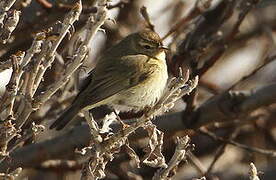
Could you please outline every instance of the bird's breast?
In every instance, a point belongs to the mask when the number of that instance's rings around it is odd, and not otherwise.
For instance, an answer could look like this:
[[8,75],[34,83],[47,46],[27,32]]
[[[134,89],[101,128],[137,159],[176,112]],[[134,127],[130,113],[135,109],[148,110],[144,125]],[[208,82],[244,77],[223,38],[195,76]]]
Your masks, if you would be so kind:
[[150,68],[148,68],[151,72],[149,76],[147,78],[137,85],[133,87],[122,92],[117,96],[116,101],[113,106],[117,109],[121,111],[128,111],[132,110],[137,111],[141,110],[146,107],[154,105],[160,98],[161,97],[166,86],[167,81],[168,77],[167,68],[165,60],[165,53],[160,53],[159,55],[154,58],[150,58],[147,64]]

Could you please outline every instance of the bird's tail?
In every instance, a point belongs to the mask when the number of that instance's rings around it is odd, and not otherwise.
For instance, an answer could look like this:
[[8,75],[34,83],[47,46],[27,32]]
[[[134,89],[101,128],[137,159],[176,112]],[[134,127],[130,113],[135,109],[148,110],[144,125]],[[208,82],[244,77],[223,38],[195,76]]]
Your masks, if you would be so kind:
[[66,126],[70,121],[71,120],[77,115],[80,109],[80,107],[75,104],[74,104],[70,107],[64,112],[63,113],[50,127],[50,129],[53,129],[60,130]]

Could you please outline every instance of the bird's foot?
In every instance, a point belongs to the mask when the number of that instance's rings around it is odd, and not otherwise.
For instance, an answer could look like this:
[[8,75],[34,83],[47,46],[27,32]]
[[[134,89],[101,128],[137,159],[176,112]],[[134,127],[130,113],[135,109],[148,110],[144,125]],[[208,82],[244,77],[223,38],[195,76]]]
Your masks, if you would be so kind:
[[119,115],[119,112],[115,110],[115,112],[114,110],[116,117],[117,115],[116,119],[120,124],[121,125],[123,129],[125,129],[129,127],[129,125],[123,122]]
[[131,126],[123,122],[119,116],[117,114],[117,118],[116,118],[122,127],[124,129],[129,128],[127,127]]

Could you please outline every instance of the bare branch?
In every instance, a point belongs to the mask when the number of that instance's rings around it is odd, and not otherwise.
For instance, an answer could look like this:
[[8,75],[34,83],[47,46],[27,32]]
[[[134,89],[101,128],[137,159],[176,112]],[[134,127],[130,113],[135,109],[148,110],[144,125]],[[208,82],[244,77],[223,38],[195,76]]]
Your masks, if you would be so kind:
[[187,118],[184,122],[186,122],[188,127],[195,128],[212,123],[217,122],[224,122],[232,118],[237,118],[243,116],[243,115],[256,109],[263,106],[269,105],[276,102],[276,84],[271,84],[264,87],[255,90],[249,91],[228,91],[221,94],[213,97],[200,106],[190,117],[184,117]]
[[7,19],[2,29],[0,29],[0,41],[4,44],[8,41],[11,35],[11,34],[15,29],[19,21],[19,19],[21,12],[16,10],[15,9],[12,13]]
[[4,24],[4,20],[7,15],[8,14],[6,14],[8,10],[12,7],[16,0],[2,0],[0,3],[0,28],[2,28]]
[[147,28],[152,29],[150,30],[154,31],[154,25],[151,23],[149,15],[147,11],[147,9],[144,5],[142,8],[141,6],[140,12],[144,19],[145,19],[147,26]]
[[[85,46],[81,46],[79,50],[78,48],[75,53],[77,54],[74,58],[74,60],[72,64],[67,69],[67,71],[64,76],[60,78],[61,79],[54,84],[53,84],[48,88],[46,92],[39,95],[34,98],[34,102],[25,108],[24,109],[21,115],[18,117],[16,125],[17,127],[21,127],[33,111],[38,109],[42,103],[46,102],[63,84],[65,84],[71,75],[81,64],[83,60],[87,53],[87,47]],[[58,36],[54,39],[50,38],[46,40],[49,45],[51,46],[47,50],[44,61],[43,66],[37,73],[36,78],[36,83],[33,90],[35,92],[38,87],[47,68],[49,68],[53,61],[55,56],[55,52],[61,41],[65,36],[69,29],[75,21],[77,21],[81,12],[82,7],[80,3],[76,3],[76,4],[72,10],[68,13],[64,20]]]
[[0,112],[0,113],[2,112],[3,114],[3,110],[6,110],[6,115],[4,118],[8,116],[13,116],[13,107],[15,99],[15,97],[19,88],[19,84],[20,76],[22,69],[20,68],[21,66],[22,60],[25,54],[24,52],[19,52],[15,55],[11,56],[13,69],[12,75],[9,82],[6,86],[6,90],[4,94],[1,99]]
[[168,167],[163,169],[158,170],[155,174],[153,178],[153,180],[166,180],[171,179],[170,173],[178,166],[178,164],[186,158],[187,148],[189,147],[190,139],[188,136],[186,136],[182,138],[177,138],[177,146],[175,150],[175,152],[173,156],[168,164]]

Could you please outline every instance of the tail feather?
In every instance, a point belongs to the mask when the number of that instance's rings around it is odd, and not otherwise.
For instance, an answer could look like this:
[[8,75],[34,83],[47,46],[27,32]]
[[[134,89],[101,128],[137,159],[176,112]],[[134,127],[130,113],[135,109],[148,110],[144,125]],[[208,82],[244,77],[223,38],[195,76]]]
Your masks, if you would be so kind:
[[65,111],[50,127],[50,129],[53,129],[60,130],[66,126],[78,113],[79,112],[79,108],[76,106],[73,105]]

